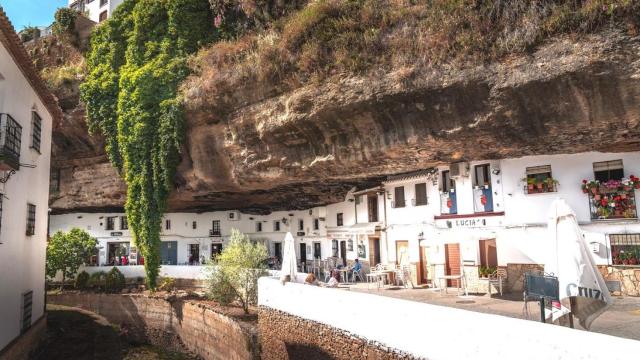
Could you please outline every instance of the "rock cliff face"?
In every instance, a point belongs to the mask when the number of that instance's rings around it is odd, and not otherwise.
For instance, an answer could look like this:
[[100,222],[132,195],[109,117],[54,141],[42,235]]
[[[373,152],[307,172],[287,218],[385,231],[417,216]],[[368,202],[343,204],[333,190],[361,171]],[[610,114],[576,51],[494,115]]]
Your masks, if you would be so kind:
[[[461,159],[494,159],[535,154],[640,150],[640,39],[610,31],[578,38],[556,38],[529,55],[514,56],[495,63],[465,68],[418,68],[404,69],[374,77],[337,76],[284,93],[276,94],[257,90],[240,94],[223,108],[217,103],[204,104],[193,100],[202,89],[190,89],[187,94],[189,107],[187,136],[182,161],[175,181],[176,189],[169,199],[173,211],[240,208],[249,211],[304,208],[342,200],[349,188],[373,186],[385,175],[415,170]],[[58,212],[122,207],[125,196],[125,186],[107,162],[100,139],[87,137],[81,108],[67,109],[66,122],[55,132],[54,166],[61,169],[60,191],[52,195],[51,207]]]

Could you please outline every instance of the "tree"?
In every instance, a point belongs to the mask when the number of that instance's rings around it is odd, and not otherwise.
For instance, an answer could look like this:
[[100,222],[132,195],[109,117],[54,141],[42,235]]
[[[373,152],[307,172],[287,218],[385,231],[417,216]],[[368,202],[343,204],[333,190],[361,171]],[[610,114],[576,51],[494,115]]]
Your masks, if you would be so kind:
[[232,229],[230,243],[217,258],[217,264],[210,265],[208,280],[208,295],[213,299],[225,305],[237,300],[241,305],[246,314],[249,310],[249,306],[257,302],[258,289],[257,282],[260,277],[267,274],[265,260],[269,256],[264,244],[252,242],[249,237],[236,229]]
[[93,253],[97,245],[97,240],[82,229],[74,228],[66,233],[59,231],[55,233],[48,243],[46,253],[46,274],[48,278],[53,279],[60,270],[62,273],[62,288],[67,278],[73,279],[79,268]]

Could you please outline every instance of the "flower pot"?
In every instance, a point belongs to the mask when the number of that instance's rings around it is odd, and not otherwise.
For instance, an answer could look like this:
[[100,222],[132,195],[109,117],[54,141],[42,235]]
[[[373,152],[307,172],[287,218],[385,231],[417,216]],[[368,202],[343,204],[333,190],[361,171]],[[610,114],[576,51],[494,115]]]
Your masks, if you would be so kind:
[[539,190],[543,190],[543,188],[544,184],[542,183],[537,183],[536,186],[537,184],[537,189]]
[[629,265],[629,261],[628,259],[624,259],[623,261],[622,259],[622,264],[625,265]]
[[637,265],[637,260],[634,256],[634,258],[629,259],[629,264],[632,265]]
[[602,197],[598,194],[597,194],[595,195],[594,196],[594,200],[599,201],[601,198]]

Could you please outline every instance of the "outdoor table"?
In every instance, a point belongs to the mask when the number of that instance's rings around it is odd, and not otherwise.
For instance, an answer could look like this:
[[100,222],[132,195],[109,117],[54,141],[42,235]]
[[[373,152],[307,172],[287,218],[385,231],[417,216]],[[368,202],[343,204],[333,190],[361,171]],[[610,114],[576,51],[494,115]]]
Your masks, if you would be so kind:
[[[440,286],[440,293],[442,297],[442,292],[448,293],[448,289],[446,285],[446,280],[459,280],[458,283],[458,295],[460,295],[460,290],[464,288],[464,292],[466,293],[467,291],[466,287],[466,283],[463,275],[461,274],[459,275],[446,275],[438,277],[439,282],[438,283]],[[443,284],[443,280],[444,282],[444,287]]]
[[345,279],[346,280],[342,282],[345,284],[350,284],[348,277],[348,274],[350,270],[347,268],[341,268],[343,269],[338,269],[336,270],[340,273],[342,273],[345,275],[341,275],[341,279]]

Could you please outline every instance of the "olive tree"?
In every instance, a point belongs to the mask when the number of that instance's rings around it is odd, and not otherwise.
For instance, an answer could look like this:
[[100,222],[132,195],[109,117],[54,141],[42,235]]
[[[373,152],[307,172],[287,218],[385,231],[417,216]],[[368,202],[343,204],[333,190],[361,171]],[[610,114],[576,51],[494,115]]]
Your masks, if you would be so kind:
[[46,254],[46,275],[49,279],[53,279],[59,271],[62,272],[62,288],[67,278],[68,279],[74,278],[80,266],[84,264],[93,253],[96,248],[97,240],[89,235],[86,231],[78,228],[74,228],[67,232],[58,231],[52,236],[47,245]]
[[230,304],[234,301],[238,301],[246,314],[249,312],[249,306],[257,302],[258,289],[257,282],[260,277],[267,274],[265,260],[269,256],[266,247],[260,243],[252,242],[248,236],[233,228],[229,244],[210,266],[208,278],[208,295],[214,300],[224,305]]

